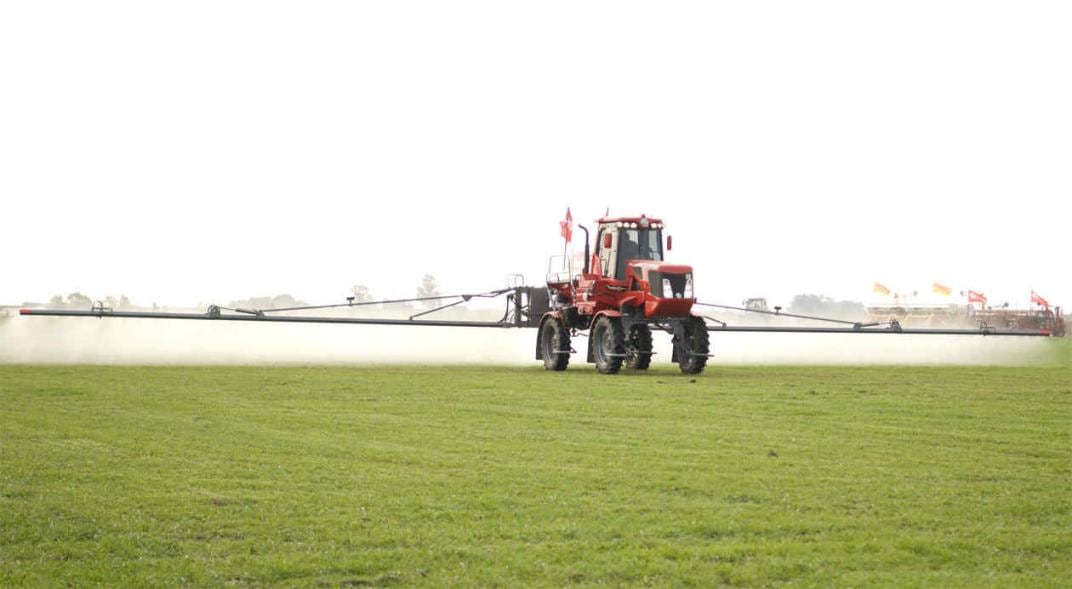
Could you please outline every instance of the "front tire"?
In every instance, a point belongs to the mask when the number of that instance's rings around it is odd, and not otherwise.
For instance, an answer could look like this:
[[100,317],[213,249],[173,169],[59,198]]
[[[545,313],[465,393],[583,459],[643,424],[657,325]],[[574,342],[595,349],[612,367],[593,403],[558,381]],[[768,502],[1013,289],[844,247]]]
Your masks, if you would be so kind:
[[540,344],[545,370],[564,371],[568,366],[571,347],[570,334],[561,321],[552,317],[543,322],[540,332]]
[[649,368],[651,362],[652,342],[652,334],[649,326],[645,324],[635,324],[630,328],[626,344],[626,353],[625,364],[627,368],[637,370],[644,370]]
[[678,361],[681,372],[685,374],[701,374],[705,367],[710,349],[709,342],[709,335],[704,321],[698,317],[690,317],[684,324],[684,335],[678,344]]
[[603,315],[597,320],[591,334],[594,358],[597,370],[603,374],[614,374],[619,371],[625,358],[625,337],[620,318]]

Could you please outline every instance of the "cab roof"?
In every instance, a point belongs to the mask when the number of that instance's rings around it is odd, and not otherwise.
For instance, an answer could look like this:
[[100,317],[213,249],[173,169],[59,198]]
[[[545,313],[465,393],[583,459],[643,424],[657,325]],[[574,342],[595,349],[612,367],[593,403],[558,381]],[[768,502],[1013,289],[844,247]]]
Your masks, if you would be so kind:
[[597,223],[615,223],[619,222],[626,223],[640,223],[641,219],[647,219],[648,222],[654,224],[663,224],[662,219],[648,217],[643,214],[639,216],[617,217],[603,217],[597,220]]

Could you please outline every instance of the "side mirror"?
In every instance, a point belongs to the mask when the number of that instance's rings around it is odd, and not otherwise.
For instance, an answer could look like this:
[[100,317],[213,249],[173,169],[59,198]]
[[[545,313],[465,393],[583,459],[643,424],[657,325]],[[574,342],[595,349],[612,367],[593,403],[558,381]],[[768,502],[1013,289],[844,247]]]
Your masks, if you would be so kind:
[[602,247],[607,249],[611,248],[612,244],[612,233],[605,233],[603,239]]
[[667,238],[666,243],[666,247],[667,251],[671,251],[672,249],[672,235],[668,235]]

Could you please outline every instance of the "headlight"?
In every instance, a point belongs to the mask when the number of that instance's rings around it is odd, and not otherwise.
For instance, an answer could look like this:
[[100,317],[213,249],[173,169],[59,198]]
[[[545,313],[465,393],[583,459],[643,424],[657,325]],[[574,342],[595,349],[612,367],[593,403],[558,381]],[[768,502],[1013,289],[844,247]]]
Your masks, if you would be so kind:
[[684,294],[684,298],[694,298],[693,282],[692,273],[686,275],[685,279]]

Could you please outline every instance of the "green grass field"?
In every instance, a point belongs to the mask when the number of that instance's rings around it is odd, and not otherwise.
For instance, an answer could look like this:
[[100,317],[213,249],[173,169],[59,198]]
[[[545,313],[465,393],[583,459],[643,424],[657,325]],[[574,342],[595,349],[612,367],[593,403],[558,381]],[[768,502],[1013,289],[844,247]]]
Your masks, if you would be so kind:
[[887,367],[712,367],[700,378],[683,377],[667,367],[639,375],[600,376],[586,366],[560,374],[515,367],[208,368],[0,366],[0,586],[381,586],[655,585],[956,586],[1068,586],[1072,566],[1072,347],[1057,366],[973,368]]

